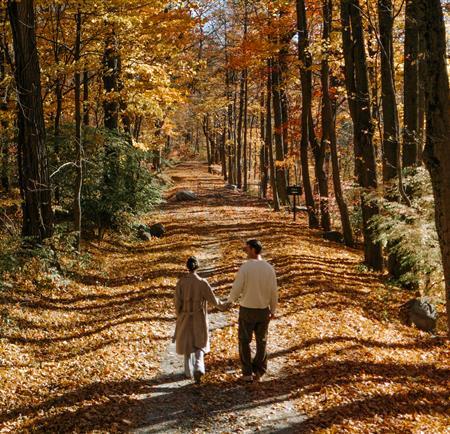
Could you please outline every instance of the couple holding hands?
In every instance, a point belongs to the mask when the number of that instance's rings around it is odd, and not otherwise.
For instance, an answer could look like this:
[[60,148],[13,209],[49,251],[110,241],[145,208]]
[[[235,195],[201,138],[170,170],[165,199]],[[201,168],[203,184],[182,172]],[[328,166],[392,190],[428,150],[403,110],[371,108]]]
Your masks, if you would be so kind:
[[[259,240],[252,239],[245,242],[244,250],[247,255],[247,261],[243,263],[237,273],[229,296],[226,302],[221,302],[215,295],[207,280],[200,277],[197,273],[199,266],[198,260],[194,257],[188,258],[186,266],[189,271],[178,280],[175,293],[176,325],[174,337],[177,353],[184,356],[185,375],[189,378],[194,377],[196,383],[200,383],[202,375],[205,373],[204,354],[210,351],[207,306],[208,302],[222,310],[228,309],[233,303],[239,299],[239,352],[242,369],[242,380],[249,382],[254,380],[258,381],[267,369],[267,354],[266,347],[269,321],[273,318],[276,310],[278,297],[277,284],[274,268],[261,257],[262,246]],[[252,360],[250,344],[254,333],[256,341],[256,354]]]

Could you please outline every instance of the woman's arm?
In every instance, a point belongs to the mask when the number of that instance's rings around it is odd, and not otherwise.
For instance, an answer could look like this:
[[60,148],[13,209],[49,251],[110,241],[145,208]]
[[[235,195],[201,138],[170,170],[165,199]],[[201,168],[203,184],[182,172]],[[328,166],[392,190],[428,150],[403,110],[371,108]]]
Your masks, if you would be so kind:
[[180,281],[178,281],[175,289],[174,300],[176,315],[178,316],[182,309],[183,302],[182,298]]
[[222,302],[215,296],[214,291],[207,281],[205,280],[204,279],[203,292],[203,298],[208,302],[215,306],[219,307],[219,309],[225,306],[227,304]]

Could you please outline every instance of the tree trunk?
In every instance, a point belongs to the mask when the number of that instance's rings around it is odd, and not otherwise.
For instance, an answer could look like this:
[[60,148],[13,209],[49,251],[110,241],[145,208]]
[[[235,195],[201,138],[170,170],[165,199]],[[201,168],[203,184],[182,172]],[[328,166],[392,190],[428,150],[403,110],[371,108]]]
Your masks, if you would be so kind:
[[272,124],[272,111],[271,107],[272,103],[272,75],[271,71],[272,63],[269,59],[268,64],[267,87],[266,117],[266,126],[265,145],[268,151],[268,160],[270,171],[270,177],[273,200],[273,206],[275,211],[280,211],[280,206],[278,193],[277,186],[277,181],[276,179],[278,175],[275,169],[275,165],[273,155],[273,148],[272,141],[273,143]]
[[417,0],[406,0],[405,17],[404,61],[404,80],[403,84],[404,104],[403,148],[402,159],[403,167],[409,167],[417,165],[418,161],[418,137],[419,107],[418,103],[419,95],[419,36],[417,20]]
[[[322,100],[322,141],[321,146],[325,148],[329,143],[331,155],[332,173],[334,191],[341,218],[341,223],[345,244],[350,247],[354,246],[353,234],[349,216],[348,208],[343,195],[341,183],[338,157],[335,126],[335,103],[331,100],[329,88],[330,86],[330,74],[327,53],[322,57],[321,70]],[[328,42],[330,40],[332,17],[332,0],[323,0],[323,40]]]
[[[346,79],[347,90],[348,96],[354,95],[354,99],[350,99],[349,104],[353,120],[355,157],[355,170],[359,184],[362,188],[361,200],[363,227],[365,263],[370,267],[376,270],[383,270],[383,265],[382,249],[380,243],[374,241],[374,236],[370,227],[371,219],[380,212],[378,206],[368,195],[376,191],[377,182],[375,152],[372,139],[373,135],[373,126],[371,120],[371,109],[362,21],[359,0],[341,0],[341,12],[344,54],[346,75],[350,74]],[[354,88],[355,94],[350,93]]]
[[[63,93],[64,75],[58,70],[55,85],[55,94],[56,104],[54,122],[54,146],[55,160],[58,168],[60,165],[60,149],[61,133],[60,128],[63,105]],[[59,39],[59,35],[61,28],[61,12],[62,6],[58,4],[55,6],[56,22],[54,49],[54,61],[56,65],[59,63],[59,55],[61,49]],[[58,180],[56,180],[54,188],[54,198],[56,203],[60,204],[60,189],[58,184]]]
[[209,125],[209,115],[204,115],[204,116],[202,125],[205,138],[206,148],[207,154],[207,158],[208,172],[212,174],[212,167],[211,169],[212,161],[212,157],[211,146],[212,142],[210,138]]
[[89,71],[85,68],[83,72],[83,123],[85,126],[89,126],[90,121],[89,108]]
[[224,181],[228,181],[227,165],[226,152],[226,140],[227,136],[226,127],[226,119],[224,119],[224,123],[222,135],[221,140],[220,154],[221,158],[222,174]]
[[[2,188],[5,192],[9,192],[10,187],[9,176],[9,148],[8,125],[6,118],[2,114],[1,127],[0,144],[1,164],[0,183]],[[8,92],[6,87],[0,89],[0,110],[4,115],[8,110]],[[3,45],[0,48],[0,83],[5,79],[6,73],[6,58]]]
[[266,120],[264,114],[265,95],[264,92],[261,92],[260,109],[260,136],[261,140],[260,157],[260,172],[261,192],[261,196],[265,199],[267,196],[268,178],[268,159],[267,144],[265,139],[266,135]]
[[[383,120],[383,181],[386,186],[398,175],[400,188],[402,189],[400,163],[399,132],[397,106],[395,90],[393,54],[393,42],[392,38],[393,26],[393,14],[392,9],[393,5],[391,0],[378,0],[378,10],[381,56],[381,77]],[[398,279],[404,271],[400,259],[397,254],[389,253],[388,268],[391,275]],[[387,199],[394,200],[398,200],[398,195],[389,194]],[[388,242],[387,250],[392,250],[393,244]]]
[[245,83],[245,69],[241,74],[240,82],[239,87],[239,109],[237,125],[237,139],[236,162],[237,180],[237,184],[238,188],[242,188],[242,132],[244,105]]
[[418,153],[417,164],[421,166],[423,159],[422,154],[425,141],[425,88],[426,84],[425,79],[426,73],[425,44],[422,32],[419,31],[419,57],[418,61],[419,65],[418,74],[418,141]]
[[40,240],[52,236],[53,226],[53,214],[51,206],[51,191],[45,142],[45,130],[40,78],[40,68],[36,42],[34,9],[33,0],[23,0],[19,2],[9,0],[7,4],[13,38],[15,61],[15,76],[20,109],[18,111],[18,147],[19,175],[22,198],[23,219],[22,234]]
[[447,330],[450,337],[450,151],[450,122],[449,87],[446,60],[446,33],[441,4],[440,0],[419,0],[419,13],[424,21],[424,39],[427,56],[426,61],[426,86],[425,90],[426,108],[426,142],[423,155],[426,166],[430,173],[435,201],[435,213],[436,225],[440,243],[446,292]]
[[114,25],[111,25],[111,28],[108,32],[105,42],[105,49],[103,59],[103,64],[104,68],[103,73],[103,78],[104,88],[106,95],[103,103],[104,113],[104,125],[106,129],[118,131],[119,102],[117,96],[113,94],[119,90],[120,55],[118,50],[115,32]]
[[243,190],[246,191],[248,190],[248,140],[247,136],[248,134],[248,84],[247,69],[245,69],[244,86],[244,100],[243,123]]
[[284,157],[283,134],[282,132],[283,126],[281,105],[280,84],[280,66],[277,58],[272,59],[272,91],[273,103],[274,125],[275,129],[274,133],[275,141],[275,151],[276,161],[275,165],[276,173],[276,181],[279,200],[282,204],[289,204],[289,201],[287,193],[287,188],[286,169],[284,163]]
[[75,134],[76,156],[76,176],[74,194],[74,230],[76,235],[75,248],[78,252],[80,251],[81,233],[81,220],[82,216],[81,201],[81,197],[83,170],[83,158],[82,135],[81,127],[82,123],[81,114],[81,75],[78,63],[80,59],[81,41],[81,36],[82,16],[79,8],[75,17],[76,21],[76,37],[74,51],[74,60],[76,64],[76,69],[74,75],[75,97]]
[[310,178],[309,170],[308,151],[308,145],[309,141],[311,116],[312,86],[311,70],[309,69],[311,65],[311,58],[307,50],[308,46],[308,39],[306,17],[306,12],[304,0],[297,0],[296,4],[298,35],[298,56],[301,63],[300,72],[302,100],[301,127],[300,155],[302,170],[302,178],[306,204],[308,212],[309,228],[319,228],[319,223]]
[[393,65],[393,43],[392,39],[393,23],[392,0],[378,0],[378,8],[379,28],[381,48],[381,76],[382,98],[383,120],[383,180],[385,183],[390,181],[398,175],[399,169],[399,144],[397,104],[395,94],[394,72]]

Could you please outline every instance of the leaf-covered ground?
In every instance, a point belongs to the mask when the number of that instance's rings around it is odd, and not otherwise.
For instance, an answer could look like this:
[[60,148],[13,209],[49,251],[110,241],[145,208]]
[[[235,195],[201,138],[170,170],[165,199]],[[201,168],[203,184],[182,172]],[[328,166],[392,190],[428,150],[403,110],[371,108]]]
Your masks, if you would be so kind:
[[[450,346],[443,337],[433,337],[401,324],[398,319],[398,307],[411,296],[408,292],[386,288],[378,275],[361,271],[361,252],[323,241],[319,232],[309,231],[303,220],[293,224],[290,216],[273,213],[264,202],[224,189],[220,177],[207,174],[204,166],[191,162],[171,170],[170,174],[176,184],[173,191],[186,187],[199,193],[199,201],[178,203],[171,199],[161,209],[147,216],[148,223],[162,222],[168,230],[167,237],[146,242],[126,242],[109,239],[86,246],[94,258],[89,270],[76,272],[68,281],[48,282],[44,286],[37,280],[17,279],[12,287],[1,291],[0,382],[0,432],[125,432],[149,426],[149,416],[157,405],[162,412],[159,417],[199,432],[236,432],[264,430],[266,414],[248,423],[241,417],[243,409],[253,409],[258,416],[258,406],[268,402],[290,406],[306,418],[290,427],[292,432],[364,432],[450,433]],[[160,363],[171,337],[174,319],[172,305],[173,288],[187,257],[192,254],[214,259],[214,267],[208,271],[209,279],[222,298],[228,293],[235,272],[243,259],[241,248],[244,239],[254,236],[260,238],[265,246],[266,256],[276,267],[280,288],[280,311],[270,330],[270,366],[273,372],[259,384],[244,387],[238,380],[236,308],[229,313],[230,325],[213,331],[212,352],[207,357],[207,374],[201,387],[190,386],[174,391],[166,397],[169,409],[178,401],[182,410],[189,398],[190,412],[164,411],[164,403],[153,396],[161,384]]]

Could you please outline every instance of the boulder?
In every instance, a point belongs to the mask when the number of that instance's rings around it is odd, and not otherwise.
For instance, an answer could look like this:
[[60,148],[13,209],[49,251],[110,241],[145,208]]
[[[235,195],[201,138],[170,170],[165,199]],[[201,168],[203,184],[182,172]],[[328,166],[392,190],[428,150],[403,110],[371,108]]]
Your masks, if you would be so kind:
[[150,234],[155,237],[160,238],[164,236],[166,232],[166,230],[162,223],[158,223],[153,225],[149,228],[149,230]]
[[345,240],[343,240],[343,235],[338,231],[328,231],[323,234],[323,238],[329,241],[332,241],[337,243],[341,243]]
[[197,199],[197,197],[195,193],[191,191],[187,190],[181,190],[176,193],[175,197],[177,201],[192,201]]
[[413,299],[404,304],[401,309],[406,323],[408,326],[413,324],[420,330],[428,332],[434,332],[437,320],[437,312],[435,306],[429,302],[425,297]]
[[139,230],[138,228],[137,237],[141,240],[146,241],[150,241],[152,237],[152,235],[147,231],[141,228]]

